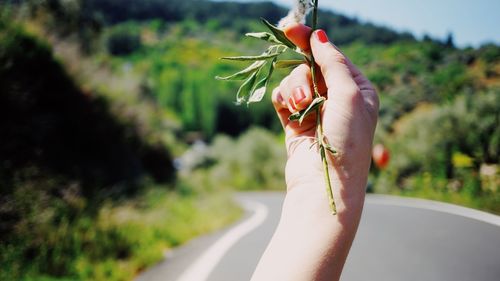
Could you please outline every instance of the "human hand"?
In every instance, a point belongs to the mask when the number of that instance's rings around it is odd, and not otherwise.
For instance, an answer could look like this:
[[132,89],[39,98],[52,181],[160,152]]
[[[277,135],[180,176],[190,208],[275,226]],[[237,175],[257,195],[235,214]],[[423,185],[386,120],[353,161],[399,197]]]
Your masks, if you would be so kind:
[[339,280],[346,259],[357,229],[361,215],[370,160],[372,141],[377,121],[378,103],[378,96],[372,85],[350,61],[332,44],[328,40],[325,33],[319,29],[311,35],[311,28],[298,24],[287,28],[284,33],[303,50],[312,52],[321,72],[318,78],[319,92],[327,98],[321,113],[324,134],[328,142],[338,153],[329,157],[329,168],[334,196],[337,207],[337,215],[332,217],[325,187],[324,172],[318,151],[314,147],[316,124],[316,113],[306,117],[302,124],[287,120],[291,113],[304,109],[311,103],[313,95],[310,68],[306,65],[302,65],[293,70],[273,93],[273,103],[286,133],[286,141],[288,156],[286,171],[287,194],[284,203],[281,219],[272,239],[255,270],[252,281],[271,280],[301,281],[306,280]]
[[[367,177],[369,171],[372,142],[378,114],[378,96],[373,86],[339,49],[329,42],[325,32],[321,30],[316,31],[311,35],[311,28],[298,24],[288,27],[285,31],[287,36],[304,51],[312,52],[321,71],[318,80],[319,93],[327,97],[322,113],[324,133],[328,143],[338,152],[330,158],[332,188],[339,213],[348,207],[359,209],[363,203]],[[313,112],[301,123],[287,120],[291,113],[307,108],[313,98],[313,88],[311,79],[310,66],[303,64],[292,71],[273,92],[273,103],[286,133],[286,142],[288,157],[286,172],[286,182],[289,193],[295,189],[306,189],[307,196],[311,198],[311,193],[319,193],[326,200],[324,177],[324,173],[317,149],[313,145],[316,132],[316,116]]]

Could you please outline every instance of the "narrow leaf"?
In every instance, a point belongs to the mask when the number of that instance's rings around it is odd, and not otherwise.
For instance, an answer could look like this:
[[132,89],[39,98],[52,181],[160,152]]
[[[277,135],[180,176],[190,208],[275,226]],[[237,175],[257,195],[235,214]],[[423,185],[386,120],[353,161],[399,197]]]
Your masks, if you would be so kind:
[[265,95],[269,81],[274,71],[276,59],[276,57],[272,62],[270,66],[269,70],[266,76],[258,82],[255,86],[253,93],[251,94],[247,104],[258,102],[262,100]]
[[265,65],[266,61],[257,61],[245,69],[242,70],[232,75],[225,77],[216,76],[217,81],[218,80],[245,80],[258,70]]
[[333,154],[337,154],[337,151],[330,146],[332,145],[326,144],[324,146],[326,150],[330,151],[329,152]]
[[261,20],[269,29],[274,35],[279,42],[293,50],[297,50],[297,46],[292,42],[288,39],[283,31],[267,21],[266,19],[262,18],[261,19]]
[[253,72],[248,78],[240,87],[238,90],[236,98],[236,104],[239,105],[243,103],[251,93],[251,92],[254,87],[258,72]]
[[264,87],[255,88],[257,89],[253,91],[249,98],[247,102],[247,105],[251,104],[249,103],[254,103],[259,102],[262,100],[265,95],[267,88],[266,86],[262,86]]
[[267,51],[266,53],[256,56],[246,56],[230,57],[226,57],[220,58],[224,60],[243,61],[257,61],[264,60],[268,59],[273,58],[279,55],[281,53],[275,53],[267,54]]
[[282,44],[281,42],[277,40],[277,39],[273,34],[266,32],[258,32],[256,33],[249,33],[245,34],[245,36],[260,39],[268,42]]
[[301,124],[306,116],[314,110],[316,109],[326,101],[326,98],[322,97],[318,97],[314,99],[307,109],[304,110],[299,119],[299,124]]
[[295,121],[299,120],[301,116],[301,112],[296,112],[292,114],[291,114],[288,119],[291,121]]
[[278,69],[289,68],[296,67],[297,66],[305,63],[305,61],[299,60],[280,60],[282,61],[278,61],[275,63],[275,67]]
[[289,118],[290,121],[299,121],[299,123],[303,123],[302,122],[307,115],[317,108],[322,104],[323,104],[326,99],[323,97],[319,97],[315,99],[314,99],[312,103],[310,104],[308,108],[299,112],[296,112],[290,115]]

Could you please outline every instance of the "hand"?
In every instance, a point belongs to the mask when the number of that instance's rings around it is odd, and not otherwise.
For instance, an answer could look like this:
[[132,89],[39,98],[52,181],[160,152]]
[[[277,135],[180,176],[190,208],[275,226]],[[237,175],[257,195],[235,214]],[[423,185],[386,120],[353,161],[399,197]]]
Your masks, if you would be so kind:
[[378,96],[372,85],[338,48],[328,41],[325,33],[319,29],[311,35],[311,28],[298,24],[285,29],[286,35],[303,50],[312,52],[319,67],[318,76],[319,92],[327,98],[321,113],[325,136],[329,144],[336,150],[338,154],[329,156],[331,182],[338,213],[335,217],[330,212],[323,169],[318,151],[313,146],[316,129],[316,114],[312,113],[301,124],[287,120],[291,113],[304,109],[311,103],[313,96],[310,68],[304,64],[293,70],[273,93],[273,103],[285,131],[288,156],[286,171],[287,192],[279,225],[254,274],[252,280],[338,280],[358,226],[364,201],[365,190],[370,163],[371,148],[378,115]]
[[[347,208],[346,204],[356,201],[356,209],[363,203],[367,177],[369,169],[373,136],[378,116],[378,98],[375,90],[371,84],[355,66],[334,45],[329,42],[324,31],[318,30],[311,35],[311,29],[303,25],[294,25],[285,30],[286,35],[303,50],[312,52],[321,71],[317,71],[318,75],[319,93],[327,97],[322,114],[324,133],[327,141],[338,153],[328,160],[333,168],[331,172],[334,194],[339,212]],[[325,199],[327,197],[324,187],[324,173],[317,149],[313,144],[316,131],[316,114],[310,114],[300,126],[298,122],[287,120],[291,113],[305,109],[311,102],[313,98],[313,90],[311,78],[310,67],[304,64],[293,70],[291,74],[282,81],[280,85],[273,93],[273,103],[286,133],[286,142],[288,157],[286,172],[286,180],[288,191],[301,187],[308,188],[312,183]]]

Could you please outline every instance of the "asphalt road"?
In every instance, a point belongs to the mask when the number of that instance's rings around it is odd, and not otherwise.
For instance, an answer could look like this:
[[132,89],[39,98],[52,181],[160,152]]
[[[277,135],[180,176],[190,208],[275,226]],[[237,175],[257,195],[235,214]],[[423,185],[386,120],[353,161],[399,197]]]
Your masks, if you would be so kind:
[[[342,276],[341,281],[381,280],[388,281],[500,281],[500,217],[452,205],[421,200],[384,196],[368,195],[361,223]],[[216,233],[196,239],[184,246],[166,254],[166,260],[139,276],[137,281],[236,281],[249,279],[278,222],[284,193],[245,193],[237,195],[237,199],[247,205],[248,210],[245,216],[240,222]]]

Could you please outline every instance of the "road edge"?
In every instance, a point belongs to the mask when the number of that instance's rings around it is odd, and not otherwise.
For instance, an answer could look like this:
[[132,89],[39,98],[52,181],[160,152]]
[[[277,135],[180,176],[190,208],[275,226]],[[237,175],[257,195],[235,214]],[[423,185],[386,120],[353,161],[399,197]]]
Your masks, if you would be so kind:
[[265,205],[254,201],[246,200],[241,200],[240,203],[246,211],[254,213],[252,216],[233,227],[213,244],[211,247],[204,251],[200,257],[190,267],[185,270],[177,280],[178,281],[205,281],[213,270],[231,247],[246,235],[261,225],[265,221],[268,216],[269,210]]
[[500,216],[493,214],[469,208],[457,205],[424,199],[378,194],[367,194],[366,201],[365,203],[381,205],[385,205],[403,207],[423,209],[441,212],[464,217],[495,225],[500,227]]

